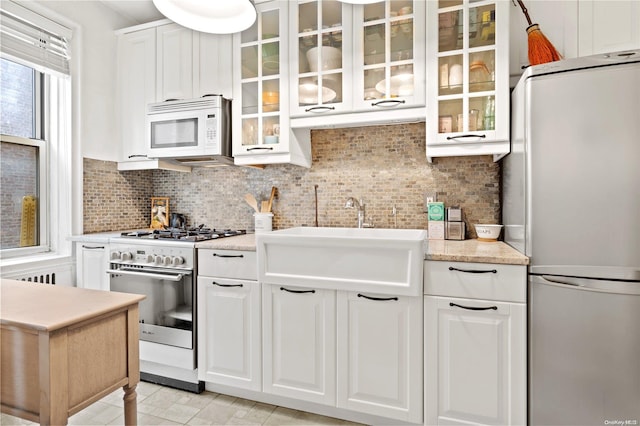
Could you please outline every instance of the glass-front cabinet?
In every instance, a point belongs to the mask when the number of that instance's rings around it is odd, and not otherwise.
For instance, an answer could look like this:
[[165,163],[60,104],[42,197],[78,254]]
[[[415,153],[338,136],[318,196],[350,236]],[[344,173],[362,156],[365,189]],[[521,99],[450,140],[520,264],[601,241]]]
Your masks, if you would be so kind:
[[355,8],[355,60],[354,109],[385,109],[397,107],[407,107],[425,105],[425,48],[425,0],[388,0],[381,2],[363,5]]
[[427,2],[427,53],[428,61],[427,106],[427,156],[429,160],[439,156],[484,155],[493,154],[496,161],[509,152],[509,80],[508,69],[509,1],[467,0],[436,0]]
[[[351,89],[348,83],[351,60],[351,50],[347,41],[351,39],[351,6],[336,0],[302,0],[290,8],[290,19],[293,31],[291,42],[292,81],[290,86],[291,94],[291,115],[310,113],[337,112],[342,111],[350,105]],[[346,37],[347,44],[343,46],[343,37]]]
[[255,5],[259,16],[249,29],[233,35],[234,50],[234,76],[240,76],[234,80],[233,117],[233,150],[234,162],[239,165],[289,163],[310,166],[310,159],[297,159],[295,154],[300,148],[292,145],[297,143],[296,136],[289,131],[288,50],[288,1],[271,1]]

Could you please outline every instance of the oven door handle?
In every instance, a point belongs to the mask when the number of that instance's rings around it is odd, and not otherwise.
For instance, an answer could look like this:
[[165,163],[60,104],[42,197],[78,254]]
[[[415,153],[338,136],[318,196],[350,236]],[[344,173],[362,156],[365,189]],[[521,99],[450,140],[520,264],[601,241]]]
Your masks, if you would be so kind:
[[139,272],[135,271],[112,269],[110,269],[105,272],[109,274],[128,275],[137,276],[164,280],[173,281],[177,282],[182,280],[184,276],[190,274],[157,274],[146,272]]

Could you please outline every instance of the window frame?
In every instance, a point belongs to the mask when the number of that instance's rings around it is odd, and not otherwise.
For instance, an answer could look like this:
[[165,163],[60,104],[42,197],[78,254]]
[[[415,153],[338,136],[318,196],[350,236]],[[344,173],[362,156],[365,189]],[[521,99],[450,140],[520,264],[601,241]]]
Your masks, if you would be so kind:
[[0,254],[2,258],[8,258],[23,257],[38,254],[48,253],[52,251],[52,240],[50,230],[54,228],[51,224],[50,203],[50,187],[51,183],[50,150],[46,129],[49,129],[50,121],[50,109],[49,105],[51,85],[49,75],[38,70],[33,65],[22,63],[22,61],[15,61],[10,58],[5,57],[1,59],[19,63],[32,69],[34,73],[34,138],[0,134],[1,141],[11,143],[28,146],[38,147],[37,164],[38,175],[36,184],[38,191],[38,245],[32,246],[1,249]]

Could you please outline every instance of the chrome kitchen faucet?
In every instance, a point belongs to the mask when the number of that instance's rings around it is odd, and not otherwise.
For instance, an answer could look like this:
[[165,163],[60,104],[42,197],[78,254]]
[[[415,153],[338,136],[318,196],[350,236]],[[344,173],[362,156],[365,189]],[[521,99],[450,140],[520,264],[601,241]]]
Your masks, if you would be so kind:
[[358,212],[357,221],[357,228],[374,228],[374,226],[371,220],[370,223],[365,223],[365,204],[362,198],[358,201],[354,197],[350,197],[346,200],[345,207],[346,208],[354,209],[352,208],[357,207]]

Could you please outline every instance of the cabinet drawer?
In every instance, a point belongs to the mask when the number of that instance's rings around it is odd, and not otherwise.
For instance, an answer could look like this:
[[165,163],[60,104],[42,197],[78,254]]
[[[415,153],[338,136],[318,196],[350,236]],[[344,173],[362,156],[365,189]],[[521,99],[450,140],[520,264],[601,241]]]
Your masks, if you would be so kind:
[[252,251],[220,250],[212,249],[198,249],[198,274],[205,276],[257,280],[257,269],[256,252]]
[[437,261],[425,261],[424,276],[424,293],[429,295],[518,302],[526,303],[526,266],[498,264]]

